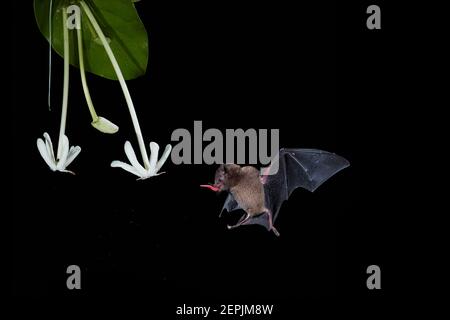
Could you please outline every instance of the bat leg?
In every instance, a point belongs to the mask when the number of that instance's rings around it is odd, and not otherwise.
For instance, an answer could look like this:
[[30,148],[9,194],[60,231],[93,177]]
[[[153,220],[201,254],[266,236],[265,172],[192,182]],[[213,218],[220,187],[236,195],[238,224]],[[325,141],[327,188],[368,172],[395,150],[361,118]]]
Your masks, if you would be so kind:
[[247,215],[241,215],[243,216],[239,219],[238,224],[242,224],[243,223],[247,220],[249,219],[247,219],[249,215],[250,214],[245,214]]
[[276,236],[280,236],[279,232],[278,231],[274,226],[273,224],[272,213],[270,210],[267,210],[269,223],[269,231],[273,231]]
[[243,216],[235,225],[229,226],[228,224],[228,229],[232,229],[242,225],[243,224],[248,221],[251,217],[247,212],[246,216]]

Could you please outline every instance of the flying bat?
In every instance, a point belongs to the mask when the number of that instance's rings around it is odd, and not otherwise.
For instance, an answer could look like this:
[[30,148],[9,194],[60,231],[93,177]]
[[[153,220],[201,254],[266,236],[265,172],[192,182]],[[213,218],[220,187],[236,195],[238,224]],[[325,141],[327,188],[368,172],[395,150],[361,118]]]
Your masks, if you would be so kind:
[[[229,212],[241,209],[246,212],[236,224],[228,227],[230,229],[245,225],[258,224],[280,236],[274,224],[282,204],[296,188],[301,187],[312,192],[331,177],[341,170],[349,166],[349,162],[345,158],[330,152],[314,149],[280,149],[279,153],[275,156],[267,170],[260,174],[259,170],[251,166],[241,166],[234,164],[221,164],[215,174],[215,180],[213,185],[200,185],[218,193],[224,191],[229,192],[220,214],[225,210]],[[274,166],[279,167],[275,174],[268,174]]]

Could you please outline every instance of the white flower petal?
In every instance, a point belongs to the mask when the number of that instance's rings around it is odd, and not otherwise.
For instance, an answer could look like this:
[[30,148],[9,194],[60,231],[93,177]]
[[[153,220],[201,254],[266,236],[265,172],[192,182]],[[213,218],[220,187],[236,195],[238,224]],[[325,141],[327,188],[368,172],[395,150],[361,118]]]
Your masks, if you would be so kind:
[[136,168],[126,163],[119,161],[114,161],[111,163],[111,167],[116,167],[121,168],[139,177],[141,177],[141,175],[136,169]]
[[65,164],[67,159],[69,148],[69,143],[68,139],[66,135],[63,135],[62,139],[61,150],[61,156],[58,160],[57,168],[58,170],[62,170],[65,169]]
[[68,170],[64,169],[65,170],[59,170],[60,172],[69,173],[73,175],[77,175],[72,171]]
[[125,145],[124,146],[125,152],[127,156],[127,157],[131,164],[136,170],[139,174],[140,176],[144,176],[148,173],[147,172],[140,164],[137,159],[134,151],[129,141],[126,141]]
[[139,177],[137,180],[145,180],[151,177],[155,176],[157,175],[151,174],[147,174],[147,175]]
[[156,171],[154,172],[158,172],[166,161],[170,154],[172,149],[172,147],[169,143],[168,145],[166,145],[165,149],[160,159],[157,163],[156,167]]
[[50,137],[48,133],[46,132],[45,131],[43,135],[45,139],[46,149],[47,147],[49,157],[51,158],[54,163],[56,163],[56,161],[54,155],[53,145]]
[[48,154],[46,145],[42,139],[38,138],[37,141],[37,145],[39,152],[41,156],[52,171],[54,171],[56,170],[56,166]]
[[69,151],[65,164],[66,169],[73,161],[78,155],[81,151],[81,147],[77,146],[72,146]]
[[150,142],[150,156],[149,161],[150,159],[149,167],[149,171],[153,173],[156,173],[156,167],[158,156],[159,150],[159,146],[158,144],[154,142]]

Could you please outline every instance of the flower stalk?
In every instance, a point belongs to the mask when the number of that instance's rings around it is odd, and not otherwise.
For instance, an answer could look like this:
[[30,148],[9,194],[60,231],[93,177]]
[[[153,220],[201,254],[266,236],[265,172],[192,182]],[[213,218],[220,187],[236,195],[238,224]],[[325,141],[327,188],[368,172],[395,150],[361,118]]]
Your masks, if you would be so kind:
[[[83,90],[88,107],[89,111],[91,115],[92,119],[91,125],[95,128],[104,133],[112,134],[118,131],[119,127],[107,119],[98,116],[94,107],[91,97],[86,78],[84,62],[83,42],[82,33],[82,27],[77,28],[77,40],[78,46],[79,66],[82,85]],[[77,18],[81,19],[81,15]]]
[[80,28],[81,29],[77,29],[78,51],[79,55],[79,65],[83,91],[85,95],[86,100],[92,119],[93,122],[98,120],[98,116],[93,105],[86,79],[84,63],[83,51],[82,34],[82,29]]
[[63,20],[63,28],[64,50],[64,67],[63,90],[63,94],[62,107],[60,127],[58,143],[57,156],[57,160],[61,159],[62,152],[63,148],[62,143],[63,145],[63,138],[65,134],[68,104],[69,88],[69,69],[70,71],[69,64],[70,60],[69,45],[69,37],[67,25],[67,14],[66,10],[62,10]]
[[52,71],[52,18],[53,0],[50,0],[49,7],[49,16],[48,20],[49,30],[49,54],[48,58],[49,62],[48,79],[48,92],[47,101],[49,110],[51,110],[51,91]]
[[89,7],[84,1],[80,1],[80,4],[85,12],[88,18],[95,30],[101,41],[114,69],[122,89],[127,104],[134,128],[137,138],[145,170],[149,170],[150,166],[149,160],[145,146],[142,134],[137,116],[131,96],[120,68],[117,61],[105,36]]

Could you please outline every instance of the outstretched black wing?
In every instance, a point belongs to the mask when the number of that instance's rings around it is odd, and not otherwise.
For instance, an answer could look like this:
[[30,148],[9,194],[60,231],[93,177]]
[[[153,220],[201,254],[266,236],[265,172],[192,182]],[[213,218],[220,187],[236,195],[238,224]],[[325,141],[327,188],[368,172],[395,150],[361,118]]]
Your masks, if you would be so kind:
[[[312,192],[316,190],[319,186],[339,171],[349,166],[349,162],[345,158],[329,152],[315,149],[281,149],[278,154],[272,161],[268,173],[278,167],[278,171],[274,174],[263,176],[265,193],[265,205],[272,213],[274,222],[277,218],[279,211],[283,202],[288,199],[291,193],[297,188],[301,187]],[[269,230],[268,216],[266,212],[259,216],[251,219],[244,224],[259,224],[264,226]],[[229,212],[240,209],[240,208],[230,192],[226,200],[222,211],[226,209]]]
[[315,149],[281,149],[278,156],[272,162],[270,170],[278,160],[278,173],[271,175],[267,175],[265,185],[266,207],[272,211],[274,221],[276,218],[283,202],[288,199],[292,192],[296,189],[300,187],[313,192],[322,184],[339,171],[349,166],[349,162],[344,158],[333,153]]

